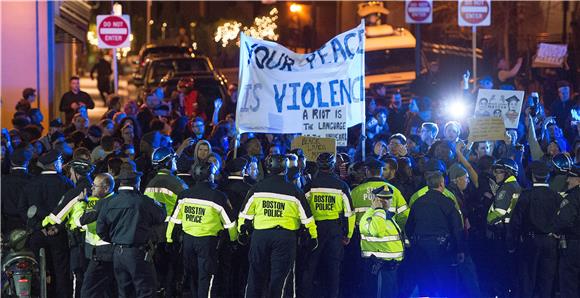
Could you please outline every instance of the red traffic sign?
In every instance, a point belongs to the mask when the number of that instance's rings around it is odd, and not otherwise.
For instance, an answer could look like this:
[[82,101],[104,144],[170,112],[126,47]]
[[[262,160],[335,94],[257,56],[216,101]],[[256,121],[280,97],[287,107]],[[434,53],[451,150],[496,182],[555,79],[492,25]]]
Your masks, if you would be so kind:
[[491,22],[491,0],[459,0],[458,5],[458,15],[459,26],[489,26]]
[[405,5],[406,17],[406,22],[408,23],[423,24],[427,23],[428,24],[432,23],[432,0],[407,0]]
[[111,15],[99,15],[97,18],[97,28],[98,44],[99,48],[117,48],[130,47],[130,25],[129,16],[125,15],[121,16]]

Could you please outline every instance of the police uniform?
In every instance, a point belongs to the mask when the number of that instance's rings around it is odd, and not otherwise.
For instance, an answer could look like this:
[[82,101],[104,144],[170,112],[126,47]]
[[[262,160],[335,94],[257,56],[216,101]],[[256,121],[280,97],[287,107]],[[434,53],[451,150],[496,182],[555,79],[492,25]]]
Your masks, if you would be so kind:
[[504,182],[500,183],[499,188],[495,194],[494,200],[488,211],[487,219],[488,225],[496,225],[496,226],[509,223],[510,221],[512,211],[516,204],[520,194],[521,188],[516,180],[515,176],[509,176]]
[[172,241],[173,228],[175,224],[181,224],[183,232],[183,260],[186,273],[190,274],[192,297],[210,297],[218,267],[218,235],[222,230],[228,229],[230,241],[235,241],[237,237],[236,222],[231,208],[228,204],[226,195],[215,188],[214,184],[207,182],[197,182],[195,186],[180,193],[178,197],[178,203],[171,217],[166,234],[168,243]]
[[[561,203],[556,217],[555,224],[556,231],[563,237],[560,246],[562,250],[560,257],[559,267],[560,293],[560,297],[565,298],[580,297],[580,282],[579,278],[580,274],[580,186],[576,186],[566,192],[565,196]],[[577,177],[580,172],[577,165],[569,175],[573,175]]]
[[[231,249],[221,256],[220,273],[226,280],[227,285],[223,296],[230,296],[243,297],[244,295],[249,266],[248,259],[249,247],[245,246],[228,243]],[[221,190],[225,192],[230,203],[233,209],[234,214],[238,215],[247,194],[251,187],[248,183],[246,183],[243,176],[235,174],[230,174],[222,185]],[[242,173],[247,165],[247,159],[240,157],[231,161],[227,164],[226,169],[229,173]]]
[[[534,297],[534,293],[539,294],[539,297],[551,297],[557,268],[558,252],[558,241],[554,235],[554,222],[561,199],[558,193],[549,188],[547,183],[534,183],[533,187],[522,192],[514,209],[508,228],[508,242],[510,247],[514,246],[513,242],[522,239],[521,243],[515,244],[517,249],[519,268],[519,297]],[[546,166],[545,174],[547,177],[549,171]]]
[[410,238],[413,251],[413,257],[418,267],[418,280],[420,294],[430,296],[435,295],[444,296],[446,281],[449,280],[450,268],[449,257],[465,251],[465,246],[462,235],[463,228],[459,213],[451,200],[440,192],[436,190],[429,190],[426,194],[420,197],[412,206],[405,228],[407,234]]
[[387,187],[392,191],[393,195],[391,200],[391,204],[388,211],[395,214],[394,219],[400,227],[404,227],[410,211],[405,199],[400,191],[395,187],[382,178],[378,177],[372,177],[363,181],[360,185],[353,189],[351,194],[352,196],[354,210],[356,214],[356,219],[357,223],[360,222],[360,219],[365,212],[371,207],[372,200],[375,196],[373,191],[381,187]]
[[397,276],[397,269],[404,256],[404,247],[401,229],[393,218],[394,213],[388,211],[381,208],[371,208],[364,213],[359,223],[359,227],[361,235],[361,248],[362,256],[370,266],[372,286],[371,289],[376,289],[376,297],[397,297],[397,289],[398,285]]
[[352,238],[355,224],[355,217],[348,185],[331,173],[321,171],[306,188],[306,196],[316,224],[318,233],[318,248],[309,254],[306,260],[306,270],[303,275],[301,286],[297,291],[305,297],[311,297],[314,278],[318,268],[325,268],[326,272],[323,292],[330,297],[338,297],[341,262],[344,254],[343,238]]
[[[151,179],[144,190],[144,194],[165,206],[167,215],[166,222],[168,222],[171,214],[175,207],[177,199],[177,195],[188,187],[182,179],[173,175],[169,169],[161,169],[156,176]],[[179,248],[177,244],[160,243],[155,254],[155,267],[157,271],[158,280],[161,288],[164,288],[168,297],[173,296],[176,286],[176,281],[180,279],[181,275],[181,262],[178,254]]]
[[[114,271],[120,297],[126,297],[133,286],[137,297],[154,297],[156,290],[155,268],[149,255],[154,251],[148,244],[152,239],[155,227],[163,224],[166,217],[166,211],[161,205],[148,197],[139,193],[133,186],[120,186],[117,194],[112,196],[99,214],[96,231],[99,236],[105,241],[114,245],[113,261]],[[124,173],[123,167],[118,179],[135,179],[138,175],[130,172]]]
[[302,223],[306,227],[311,238],[317,239],[317,229],[310,208],[302,191],[292,184],[282,175],[275,175],[266,178],[253,187],[249,192],[239,215],[239,230],[243,231],[247,221],[253,221],[253,233],[251,239],[249,259],[250,266],[246,293],[246,297],[260,297],[264,283],[268,278],[268,270],[270,274],[267,297],[280,297],[284,290],[285,281],[291,270],[296,255],[297,231]]
[[[494,199],[488,211],[487,218],[487,222],[491,238],[488,243],[491,245],[492,257],[489,261],[491,267],[496,276],[492,281],[494,289],[496,295],[507,295],[514,290],[515,281],[515,277],[512,272],[516,269],[516,261],[513,255],[508,254],[508,250],[506,238],[507,226],[510,222],[512,213],[521,192],[521,188],[516,179],[517,173],[510,174],[506,171],[507,178],[502,182],[497,183],[499,187],[494,193],[493,189]],[[501,162],[508,159],[501,159],[495,162],[494,167],[501,166]]]
[[22,216],[25,212],[23,204],[23,199],[22,195],[26,185],[29,183],[32,177],[28,172],[27,166],[21,166],[24,165],[31,159],[32,155],[30,151],[23,149],[16,149],[10,157],[12,165],[9,175],[3,175],[1,181],[1,231],[3,235],[7,235],[14,229],[26,229],[26,220]]
[[76,225],[83,228],[85,232],[85,255],[89,262],[85,272],[81,292],[82,298],[113,297],[115,283],[114,279],[113,260],[113,245],[101,239],[96,232],[96,221],[99,213],[110,198],[115,193],[111,193],[101,199],[93,196],[88,197],[86,201],[82,201],[76,204],[73,210],[72,218]]
[[[70,277],[68,238],[64,226],[59,224],[55,227],[59,230],[55,235],[49,236],[45,235],[42,231],[36,231],[31,235],[30,242],[30,246],[34,253],[38,255],[40,247],[46,249],[48,262],[47,268],[51,273],[54,281],[49,288],[49,296],[54,297],[70,297],[73,286]],[[31,206],[35,205],[38,211],[35,219],[39,222],[53,211],[65,193],[74,188],[73,182],[57,171],[51,170],[43,170],[39,176],[31,181],[24,189],[24,198],[26,202],[26,209]],[[51,150],[39,158],[39,162],[45,166],[52,164],[58,159],[61,158],[61,154],[55,150]]]

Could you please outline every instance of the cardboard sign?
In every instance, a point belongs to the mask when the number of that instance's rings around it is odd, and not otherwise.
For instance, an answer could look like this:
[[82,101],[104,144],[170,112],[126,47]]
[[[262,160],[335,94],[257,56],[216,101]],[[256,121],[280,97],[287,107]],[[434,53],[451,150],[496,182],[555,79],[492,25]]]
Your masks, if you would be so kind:
[[469,142],[485,141],[506,140],[505,128],[504,123],[501,118],[489,117],[487,118],[474,118],[470,119],[469,126],[470,131],[468,138]]
[[478,93],[476,104],[475,113],[475,118],[488,118],[486,117],[500,118],[504,120],[505,128],[513,128],[517,129],[524,97],[524,91],[513,91],[490,89],[480,89]]
[[557,68],[563,67],[564,62],[567,55],[567,45],[563,44],[554,44],[540,43],[538,46],[538,50],[532,65],[532,67],[536,67]]
[[332,138],[324,138],[305,136],[298,136],[292,141],[291,145],[292,149],[301,148],[308,160],[315,161],[319,154],[326,152],[330,152],[336,155],[336,140]]

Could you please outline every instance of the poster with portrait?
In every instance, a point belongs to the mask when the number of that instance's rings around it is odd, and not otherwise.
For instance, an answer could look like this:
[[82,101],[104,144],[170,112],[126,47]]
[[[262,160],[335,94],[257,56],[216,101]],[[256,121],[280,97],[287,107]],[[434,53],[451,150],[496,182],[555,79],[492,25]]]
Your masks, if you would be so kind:
[[495,117],[504,119],[505,128],[509,129],[518,127],[524,96],[524,91],[515,91],[488,89],[480,89],[478,93],[475,110],[475,118]]

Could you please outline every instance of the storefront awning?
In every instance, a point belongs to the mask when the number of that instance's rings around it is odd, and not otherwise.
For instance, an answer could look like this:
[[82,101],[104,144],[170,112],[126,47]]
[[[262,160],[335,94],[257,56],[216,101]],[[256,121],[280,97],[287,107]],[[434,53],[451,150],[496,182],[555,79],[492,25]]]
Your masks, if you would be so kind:
[[76,41],[86,43],[86,35],[89,25],[91,14],[91,6],[83,1],[77,0],[68,0],[66,1],[62,1],[59,8],[59,14],[55,16],[56,42],[71,42]]

